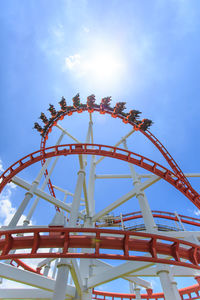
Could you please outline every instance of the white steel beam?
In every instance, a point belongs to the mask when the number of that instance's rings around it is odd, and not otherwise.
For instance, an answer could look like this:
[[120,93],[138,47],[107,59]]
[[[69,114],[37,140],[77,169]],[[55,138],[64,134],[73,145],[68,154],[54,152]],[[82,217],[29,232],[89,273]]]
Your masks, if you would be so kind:
[[[52,298],[52,292],[36,289],[28,288],[30,289],[10,289],[2,288],[4,289],[0,289],[0,295],[1,299],[18,299],[25,299],[23,300],[31,299],[35,300],[36,299],[40,299],[51,300]],[[70,300],[73,298],[70,296],[66,295],[66,300]]]
[[[143,279],[139,278],[135,276],[128,275],[126,276],[122,276],[123,279],[133,282],[136,284],[145,288],[152,288],[151,283]],[[95,262],[94,263],[97,268],[96,273],[100,273],[104,271],[110,270],[114,267],[110,264],[106,263],[103,261],[97,259],[93,261]]]
[[[200,231],[170,231],[164,232],[163,230],[162,234],[163,236],[172,237],[176,238],[181,239],[187,240],[191,242],[191,238],[191,237],[195,237],[196,239],[200,240]],[[194,241],[194,240],[192,241],[193,243]]]
[[[118,141],[114,146],[114,147],[118,147],[123,141],[123,140],[128,138],[131,134],[135,132],[135,131],[133,128],[132,130]],[[101,157],[101,158],[97,160],[96,165],[100,163],[105,157]]]
[[151,263],[147,264],[146,262],[127,262],[125,263],[120,265],[112,268],[113,269],[103,271],[94,276],[90,277],[88,280],[88,288],[92,288],[110,281],[112,281],[118,278],[129,275],[131,273],[136,272],[139,270],[150,267],[151,266],[155,264]]
[[[133,182],[133,184],[137,189],[138,187],[138,192],[136,196],[138,200],[142,214],[146,230],[149,232],[153,232],[157,229],[152,213],[146,196],[144,192],[140,190],[141,184],[141,180],[139,179],[134,167],[132,164],[128,163],[129,165],[130,170]],[[126,140],[124,140],[123,143],[125,149],[128,150]]]
[[12,299],[41,299],[50,300],[52,295],[52,293],[47,291],[43,291],[38,289],[0,289],[0,295],[1,299],[7,298]]
[[[90,143],[91,135],[92,128],[93,124],[94,123],[90,120],[89,122],[88,129],[86,137],[86,141],[85,142],[86,144]],[[85,167],[87,164],[87,154],[85,154],[84,156],[83,154],[83,159]]]
[[52,292],[42,290],[38,289],[31,289],[33,288],[23,289],[19,288],[15,289],[11,289],[1,288],[0,291],[0,298],[2,299],[6,298],[13,299],[41,299],[50,300],[52,296]]
[[[62,128],[58,123],[56,126],[58,128],[62,131],[77,143],[80,143],[80,141],[71,135],[67,130]],[[87,213],[89,212],[88,210],[87,195],[87,191],[85,178],[84,177],[83,187],[85,202]],[[79,160],[80,168],[82,169],[84,168],[84,164],[83,160],[82,155],[79,155]]]
[[[53,295],[52,300],[64,300],[65,298],[65,291],[68,280],[69,270],[70,267],[69,260],[65,258],[61,258],[57,266],[58,269],[57,274],[55,285],[55,287]],[[85,173],[83,164],[83,160],[82,162],[82,167],[79,171],[75,190],[73,200],[71,207],[71,212],[70,214],[68,226],[71,227],[76,227],[77,225],[77,220],[79,213],[80,202],[82,190],[83,188],[83,182],[85,177]],[[75,281],[79,287],[79,292],[81,291],[80,284],[79,280],[76,277]],[[75,278],[75,269],[73,270],[72,268],[72,273]],[[80,156],[80,160],[82,160],[82,156]]]
[[80,295],[82,295],[83,289],[83,284],[80,271],[79,267],[77,263],[77,260],[73,259],[72,258],[71,263],[70,272],[75,285],[78,293]]
[[96,156],[92,155],[91,160],[90,171],[89,175],[88,190],[88,198],[89,216],[92,217],[93,217],[95,213],[95,201],[94,197],[95,187],[95,170],[96,166],[95,161],[95,157]]
[[[93,132],[93,127],[92,125],[91,132],[91,142],[93,145],[94,141]],[[93,124],[92,117],[92,113],[90,113],[90,122],[92,122]]]
[[[96,221],[108,213],[121,205],[138,194],[138,188],[136,187],[118,199],[96,214],[94,216],[92,220],[95,222]],[[146,182],[141,183],[140,190],[142,191],[144,190],[159,180],[161,178],[155,175],[151,179],[144,181]]]
[[[171,266],[170,268],[171,272],[174,277],[193,277],[200,276],[200,270],[189,268],[177,266]],[[149,268],[148,269],[144,269],[129,275],[127,276],[133,276],[150,277],[157,277],[157,270],[155,266]]]
[[[185,177],[192,177],[190,178],[195,177],[200,177],[200,173],[184,173]],[[153,175],[149,174],[139,174],[139,178],[151,178],[149,177]]]
[[[125,179],[132,178],[131,174],[97,174],[96,177],[96,179]],[[152,174],[150,173],[148,174],[138,174],[138,178],[150,178],[155,175]],[[200,173],[185,173],[183,174],[187,177],[200,177]]]
[[[43,191],[39,188],[36,188],[34,192],[35,195],[38,196],[43,199],[49,202],[54,205],[59,207],[66,211],[70,212],[71,211],[71,207],[70,205],[63,202]],[[32,185],[21,178],[16,176],[15,175],[12,179],[12,182],[17,185],[25,189],[25,190],[29,190],[29,189],[31,186]],[[82,220],[84,218],[82,214],[80,213],[79,212],[79,216]]]
[[[27,226],[29,224],[33,214],[36,208],[40,198],[38,197],[37,196],[33,203],[25,220],[24,221],[24,226]],[[58,160],[61,157],[57,156],[54,161],[52,166],[45,179],[45,180],[42,185],[41,189],[44,190],[54,169],[56,165]],[[57,145],[59,145],[61,142],[64,135],[64,133],[62,132],[56,144]],[[48,165],[49,165],[53,158],[50,158],[45,161],[48,161]]]
[[11,227],[12,227],[16,226],[23,213],[29,202],[31,198],[32,198],[36,188],[37,188],[41,180],[41,179],[45,172],[50,162],[49,160],[46,160],[42,168],[39,172],[37,176],[34,180],[30,186],[28,190],[25,194],[25,196],[23,200],[15,213],[12,218],[8,226]]
[[174,282],[173,277],[171,276],[169,268],[163,265],[159,265],[158,267],[157,265],[157,274],[160,278],[161,285],[164,293],[165,299],[166,300],[181,300],[180,294],[178,292],[177,287],[173,284]]
[[125,179],[132,178],[130,174],[98,174],[94,177],[97,179],[123,179],[123,178]]
[[[15,281],[24,284],[34,287],[42,289],[48,291],[53,291],[55,286],[55,280],[46,277],[41,275],[37,274],[24,270],[22,270],[4,263],[0,263],[0,276],[9,280]],[[70,286],[69,285],[65,293],[69,296],[74,296],[75,294],[75,288]]]
[[58,124],[56,124],[57,129],[58,128],[64,133],[72,139],[77,143],[80,143],[80,141],[70,134],[67,130],[62,128],[63,127]]
[[[74,195],[75,194],[71,192],[60,187],[53,185],[54,188],[64,193],[65,194],[73,197]],[[80,200],[84,202],[85,201],[84,198],[80,198],[82,199]]]

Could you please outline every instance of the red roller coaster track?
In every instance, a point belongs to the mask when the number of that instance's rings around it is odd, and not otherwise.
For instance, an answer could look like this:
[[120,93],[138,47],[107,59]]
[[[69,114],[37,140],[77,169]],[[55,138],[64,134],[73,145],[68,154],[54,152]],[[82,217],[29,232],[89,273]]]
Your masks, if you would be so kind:
[[[131,300],[136,298],[134,294],[127,294],[119,293],[105,292],[93,290],[93,299],[98,300]],[[181,289],[180,288],[179,292],[182,300],[192,300],[199,299],[200,297],[200,288],[199,284],[197,284],[190,287]],[[145,294],[141,294],[141,299],[152,300],[164,300],[164,294],[162,293],[153,293],[150,291],[146,291],[149,293]]]
[[[84,258],[116,259],[134,261],[143,261],[153,263],[159,263],[182,266],[191,268],[200,269],[199,263],[200,261],[200,247],[194,244],[181,240],[160,235],[126,231],[98,229],[84,229],[58,227],[52,228],[41,228],[21,229],[1,231],[0,248],[1,252],[0,257],[1,260],[10,259],[33,258],[57,258],[61,257]],[[70,248],[91,248],[95,251],[91,253],[68,252]],[[62,252],[37,252],[42,248],[62,248]],[[109,251],[106,254],[102,249],[115,250],[121,250],[122,254],[116,254]],[[30,253],[24,253],[23,249],[30,249]],[[12,250],[18,250],[17,253],[8,254]],[[161,258],[160,255],[165,255],[171,259]],[[144,255],[138,255],[138,252],[142,252]]]
[[[161,211],[158,211],[152,210],[152,213],[153,217],[158,218],[166,219],[176,221],[178,222],[179,221],[176,215],[173,213]],[[196,226],[200,227],[200,220],[197,218],[190,217],[183,215],[179,215],[181,222],[189,225]],[[138,212],[134,212],[126,214],[122,214],[123,223],[124,222],[134,220],[142,218],[142,215],[140,211],[136,211]],[[121,219],[119,215],[118,218],[119,219],[114,219],[113,222],[115,224],[121,223]]]
[[[59,111],[57,115],[53,118],[51,120],[42,138],[41,143],[41,147],[40,145],[41,150],[45,148],[46,142],[48,138],[48,134],[52,131],[52,127],[56,125],[59,120],[64,120],[62,119],[66,116],[71,116],[74,112],[78,112],[79,114],[85,111],[87,111],[91,113],[95,111],[100,113],[101,114],[108,114],[115,118],[119,118],[123,120],[125,122],[124,123],[132,125],[135,129],[136,130],[138,130],[148,138],[157,148],[166,160],[174,172],[179,178],[184,183],[192,189],[192,188],[189,182],[176,162],[164,146],[149,130],[144,131],[139,128],[138,127],[136,123],[129,121],[126,117],[125,119],[126,114],[113,114],[114,110],[113,108],[109,107],[103,110],[104,111],[101,110],[99,105],[94,105],[94,107],[92,110],[85,105],[83,105],[79,108],[71,108],[70,106],[70,111],[66,112],[67,111]],[[50,180],[49,179],[48,183],[51,194],[53,195],[53,187]]]
[[[67,112],[60,111],[50,122],[42,139],[40,150],[32,153],[19,160],[6,170],[0,177],[0,191],[20,171],[38,161],[44,163],[47,158],[60,155],[83,154],[92,154],[116,158],[139,166],[159,176],[171,184],[193,202],[194,205],[200,209],[200,196],[191,186],[189,182],[175,161],[164,146],[161,143],[149,130],[143,131],[133,122],[128,121],[127,114],[113,114],[114,109],[109,107],[102,111],[99,105],[95,105],[92,110],[84,105],[80,108],[74,108]],[[90,257],[147,261],[155,263],[163,263],[189,267],[191,268],[200,269],[200,247],[194,244],[172,238],[167,238],[159,235],[122,231],[95,229],[49,228],[31,228],[33,229],[10,230],[1,231],[0,248],[1,252],[0,259],[11,259],[24,268],[32,272],[40,272],[40,270],[36,271],[28,266],[18,258],[41,257]],[[61,120],[67,115],[69,116],[76,112],[80,113],[84,111],[92,112],[96,111],[102,114],[106,113],[115,118],[119,118],[133,126],[135,130],[139,130],[142,133],[155,145],[171,167],[173,172],[153,161],[141,155],[115,147],[92,144],[76,144],[56,146],[45,148],[46,142],[48,135],[59,120]],[[129,294],[123,294],[93,291],[93,299],[102,299],[109,300],[120,299],[122,300],[135,299],[135,295]],[[196,285],[179,290],[182,299],[199,299],[200,295],[200,285]],[[93,254],[81,253],[69,253],[67,249],[71,247],[76,248],[93,248]],[[164,293],[149,293],[140,295],[142,299],[164,299]],[[47,248],[63,248],[63,253],[43,253],[37,252],[41,248]],[[176,220],[175,216],[171,216],[169,212],[162,216],[161,212],[153,212],[154,217],[158,217]],[[10,250],[31,248],[31,253],[19,253],[10,254]],[[199,226],[196,218],[194,221],[188,220],[186,216],[181,216],[181,221],[192,225]],[[139,218],[141,214],[133,215],[123,216],[124,220]],[[55,196],[54,190],[51,182],[49,178],[48,185],[51,195]],[[145,252],[148,256],[131,255],[131,251],[138,252]],[[120,250],[123,254],[110,254],[111,249]],[[164,259],[158,258],[158,254],[168,255],[171,259]],[[26,233],[31,235],[21,236],[17,236],[16,233]],[[101,249],[109,249],[108,253],[101,253]],[[112,238],[110,234],[116,235]],[[46,177],[49,172],[46,170]],[[73,235],[74,232],[79,235]],[[84,237],[84,232],[87,233]]]
[[114,158],[134,164],[147,170],[162,178],[168,182],[185,195],[196,207],[200,209],[200,197],[198,193],[193,189],[185,183],[184,183],[171,171],[167,169],[161,165],[145,157],[135,153],[123,149],[110,146],[94,144],[68,144],[64,145],[59,145],[50,147],[40,150],[34,152],[24,157],[16,162],[7,169],[0,177],[0,192],[8,182],[18,173],[25,168],[37,162],[51,157],[64,155],[64,156],[76,154],[82,154],[97,155]]

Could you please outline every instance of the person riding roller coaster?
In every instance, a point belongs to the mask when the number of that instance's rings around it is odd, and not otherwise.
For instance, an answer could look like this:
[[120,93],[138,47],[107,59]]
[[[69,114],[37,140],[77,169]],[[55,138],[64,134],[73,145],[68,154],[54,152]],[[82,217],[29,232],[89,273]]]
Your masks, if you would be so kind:
[[117,103],[116,104],[114,108],[114,114],[117,114],[115,115],[120,114],[124,111],[123,110],[127,109],[126,108],[125,106],[126,102],[119,102]]
[[64,97],[62,97],[61,101],[59,103],[61,107],[62,112],[63,111],[66,111],[67,110],[67,106],[66,101]]
[[153,124],[152,120],[147,119],[143,119],[141,123],[139,124],[139,128],[144,131],[145,131]]
[[36,122],[34,124],[34,130],[35,128],[38,132],[42,132],[43,130],[41,126]]
[[79,93],[74,97],[72,99],[74,108],[79,108],[80,106],[80,98]]
[[129,122],[133,122],[137,121],[137,118],[138,120],[140,113],[141,115],[141,112],[137,110],[130,110],[128,116],[127,114],[127,119]]
[[72,115],[74,109],[79,113],[80,113],[87,108],[88,112],[91,113],[96,109],[101,113],[99,114],[105,114],[106,112],[111,113],[112,117],[115,118],[119,115],[121,115],[120,117],[125,124],[129,123],[133,123],[134,129],[139,130],[145,131],[154,123],[148,119],[138,120],[141,112],[137,110],[130,110],[129,113],[125,113],[122,111],[126,108],[125,106],[126,102],[117,102],[114,108],[110,107],[111,97],[106,97],[102,98],[100,105],[95,104],[95,95],[93,94],[87,97],[87,104],[80,104],[80,97],[78,92],[73,98],[73,106],[67,106],[64,96],[59,103],[62,111],[57,112],[53,105],[50,104],[49,110],[52,116],[49,120],[44,113],[41,113],[40,118],[45,124],[44,129],[37,123],[35,123],[34,127],[37,131],[41,132],[42,137],[45,136],[49,127],[59,115],[61,120],[65,117],[61,113],[67,111],[67,115]]
[[111,96],[109,97],[102,98],[100,105],[100,111],[102,112],[106,109],[110,108]]
[[50,104],[49,103],[49,108],[48,109],[50,112],[52,117],[55,117],[57,113],[55,108],[54,105]]
[[41,114],[39,118],[43,121],[45,125],[49,123],[48,119],[45,114],[41,112]]
[[95,95],[93,94],[87,97],[87,106],[89,109],[93,109],[95,101]]

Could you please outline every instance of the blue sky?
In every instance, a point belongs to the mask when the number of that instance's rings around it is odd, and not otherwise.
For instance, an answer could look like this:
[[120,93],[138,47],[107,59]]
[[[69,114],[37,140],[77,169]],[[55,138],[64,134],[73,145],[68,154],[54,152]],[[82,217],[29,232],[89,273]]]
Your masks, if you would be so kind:
[[[114,104],[118,101],[127,101],[127,109],[138,109],[143,112],[143,116],[153,120],[152,132],[159,138],[177,161],[184,172],[199,172],[199,129],[200,93],[199,89],[200,67],[200,2],[196,0],[177,0],[93,1],[12,0],[0,2],[1,64],[0,84],[1,118],[2,128],[0,132],[1,143],[0,156],[4,169],[26,154],[39,149],[40,137],[32,128],[41,111],[46,112],[49,102],[56,105],[62,96],[66,97],[68,104],[78,91],[83,102],[90,93],[95,93],[98,103],[102,97],[112,95]],[[195,208],[186,198],[164,183],[160,183],[147,192],[150,199],[150,204],[153,209],[166,209],[166,202],[170,212],[176,210],[180,213],[194,215]],[[96,116],[95,142],[114,144],[120,137],[131,129],[117,120]],[[143,137],[137,135],[130,142],[131,149],[158,161],[163,162],[158,152]],[[87,115],[66,120],[65,127],[80,139],[85,140],[86,130],[82,131],[82,123],[86,124]],[[115,189],[111,193],[109,189],[110,183],[102,183],[96,188],[100,192],[104,188],[109,198],[114,199],[131,188],[131,182],[123,183],[119,190]],[[105,161],[98,173],[128,173],[128,167],[122,164]],[[12,205],[10,209],[11,215],[17,204],[16,198],[19,192],[12,190]],[[37,171],[35,166],[30,172],[24,172],[28,181]],[[59,136],[56,130],[48,144],[54,143]],[[75,183],[66,172],[68,183],[72,190]],[[199,179],[194,179],[190,182],[199,190]],[[35,223],[40,222],[41,214],[35,215]],[[139,208],[126,205],[124,211]],[[55,173],[55,180],[60,181],[59,173]],[[68,167],[72,168],[73,162],[69,161]],[[5,221],[1,214],[1,224]]]

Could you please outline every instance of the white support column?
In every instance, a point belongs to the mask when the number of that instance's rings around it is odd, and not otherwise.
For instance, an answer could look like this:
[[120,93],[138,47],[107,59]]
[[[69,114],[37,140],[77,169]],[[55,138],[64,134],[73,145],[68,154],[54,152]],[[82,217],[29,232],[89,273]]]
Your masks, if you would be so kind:
[[[85,143],[87,144],[90,143],[92,129],[93,123],[90,119],[89,124],[87,134]],[[85,167],[87,164],[87,155],[85,155],[87,154],[83,155],[83,160]]]
[[13,217],[10,222],[8,226],[8,227],[12,227],[16,226],[19,220],[23,214],[24,211],[28,204],[30,200],[33,196],[33,193],[31,192],[26,192],[25,195],[24,199],[21,203]]
[[68,278],[69,272],[69,264],[67,263],[67,259],[61,259],[59,263],[57,265],[58,270],[57,275],[56,281],[55,283],[55,287],[53,295],[52,300],[64,300],[65,298],[66,291]]
[[[141,182],[137,174],[133,165],[129,163],[131,174],[133,180],[133,184],[137,189],[137,191],[136,196],[139,202],[139,203],[143,218],[146,229],[149,232],[155,232],[157,228],[157,227],[154,221],[153,217],[148,201],[144,192],[142,191],[141,190]],[[127,151],[128,150],[127,143],[126,145],[126,141],[124,138],[123,143],[124,147]]]
[[85,176],[85,172],[84,169],[80,169],[78,173],[78,178],[75,191],[73,200],[71,208],[70,217],[68,226],[71,227],[76,227],[76,222],[79,214],[79,210],[81,198],[82,188],[83,190],[83,184]]
[[46,161],[39,173],[35,180],[33,182],[28,192],[26,192],[24,199],[18,208],[16,212],[10,222],[8,226],[11,227],[12,227],[16,226],[19,220],[28,204],[31,198],[32,198],[35,191],[40,182],[41,179],[49,163],[49,161]]
[[[40,197],[36,197],[36,198],[25,220],[24,221],[24,226],[26,226],[30,223],[30,219],[31,219],[34,212],[36,208],[39,201]],[[54,161],[54,162],[47,176],[46,177],[44,182],[41,187],[41,189],[43,192],[45,188],[52,173],[56,165],[59,158],[59,155]],[[64,136],[64,133],[62,132],[56,144],[57,145],[59,145],[61,142]],[[49,158],[48,160],[48,164],[50,164],[50,163],[52,159],[53,158]]]
[[[33,182],[30,189],[25,195],[25,197],[15,214],[10,222],[8,226],[11,227],[16,226],[19,220],[28,204],[30,200],[33,196],[33,194],[35,190],[38,186],[41,180],[41,179],[45,172],[47,168],[50,163],[51,159],[48,159],[44,164],[38,175],[34,181]],[[62,139],[63,135],[63,134],[62,134],[59,139],[58,142],[59,144]]]
[[165,300],[181,300],[180,294],[179,293],[175,282],[173,279],[173,278],[170,273],[169,268],[163,265],[159,265],[157,268],[157,275],[159,276],[163,291],[164,292]]
[[184,232],[185,230],[185,228],[182,222],[180,217],[176,211],[175,213],[174,213],[177,218],[180,225],[183,230]]
[[122,213],[120,213],[121,224],[122,230],[125,230],[124,221],[123,220]]
[[140,207],[144,221],[145,226],[147,231],[149,232],[153,232],[157,231],[157,227],[154,221],[152,213],[150,208],[145,194],[141,191],[139,191],[136,195],[137,198],[139,202]]
[[[66,291],[67,284],[69,272],[69,264],[68,259],[62,258],[58,264],[57,263],[58,272],[57,270],[57,275],[54,292],[52,300],[64,300]],[[76,187],[72,204],[71,209],[71,210],[68,227],[76,227],[76,224],[79,213],[79,209],[81,197],[81,193],[83,188],[83,184],[85,176],[85,172],[84,169],[80,169],[78,173],[78,177]]]
[[80,141],[78,140],[70,134],[67,130],[62,128],[58,123],[57,125],[55,126],[61,130],[61,131],[72,139],[77,143],[80,143]]
[[[128,138],[131,134],[135,132],[135,131],[133,128],[132,130],[118,141],[114,146],[114,147],[118,147],[124,140]],[[101,158],[97,160],[96,165],[102,161],[105,157],[101,157]]]
[[48,275],[50,268],[50,263],[48,264],[44,267],[44,271],[43,274],[44,276],[48,276]]
[[81,299],[82,300],[88,300],[92,299],[92,290],[90,290],[88,291],[83,293]]
[[91,159],[91,163],[89,176],[88,191],[88,199],[89,213],[89,217],[93,217],[95,213],[95,202],[94,198],[95,182],[95,171],[96,167],[95,160],[96,162],[96,157],[93,155]]
[[140,288],[135,284],[134,286],[134,290],[136,298],[134,299],[139,300],[141,299],[140,291]]

